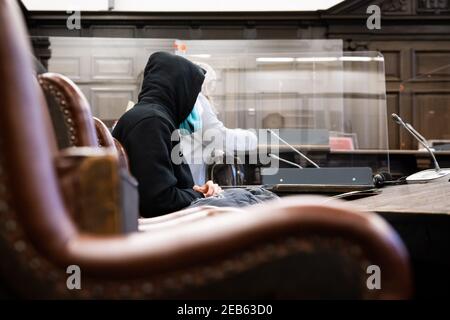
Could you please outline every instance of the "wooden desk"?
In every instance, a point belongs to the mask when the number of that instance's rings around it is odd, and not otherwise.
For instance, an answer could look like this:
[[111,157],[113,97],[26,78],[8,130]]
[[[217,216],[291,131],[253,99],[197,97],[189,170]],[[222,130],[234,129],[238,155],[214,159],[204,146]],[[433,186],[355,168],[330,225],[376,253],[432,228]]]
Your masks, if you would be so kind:
[[352,201],[352,203],[361,207],[362,209],[379,213],[389,213],[394,214],[398,213],[409,214],[418,214],[445,215],[450,219],[450,187],[449,176],[431,182],[418,184],[409,184],[392,186],[388,186],[382,189],[380,194]]
[[410,184],[384,187],[381,194],[351,201],[361,209],[378,213],[390,223],[401,237],[409,252],[415,276],[416,298],[446,298],[450,297],[450,239],[450,186],[449,177],[445,177],[438,180],[424,184]]

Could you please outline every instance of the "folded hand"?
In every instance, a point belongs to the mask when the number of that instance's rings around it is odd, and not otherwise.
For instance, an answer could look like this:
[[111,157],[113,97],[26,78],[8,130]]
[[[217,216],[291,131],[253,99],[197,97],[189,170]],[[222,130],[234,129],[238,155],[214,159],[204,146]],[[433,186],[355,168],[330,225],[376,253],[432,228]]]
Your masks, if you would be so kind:
[[224,191],[218,185],[218,184],[213,183],[213,181],[208,181],[207,183],[202,186],[198,186],[196,185],[192,188],[196,191],[202,193],[206,198],[209,197],[214,196],[219,194]]

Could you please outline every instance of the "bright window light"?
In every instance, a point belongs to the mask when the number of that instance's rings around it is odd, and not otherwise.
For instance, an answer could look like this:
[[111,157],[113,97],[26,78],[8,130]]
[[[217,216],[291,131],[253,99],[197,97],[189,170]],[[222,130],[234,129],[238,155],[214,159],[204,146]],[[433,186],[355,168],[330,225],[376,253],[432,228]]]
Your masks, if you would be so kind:
[[371,61],[375,58],[370,57],[354,56],[347,56],[343,57],[341,57],[338,59],[342,61],[357,62],[366,62]]
[[293,62],[295,59],[291,57],[261,57],[256,59],[257,62],[270,63],[282,63]]
[[22,0],[26,8],[31,11],[89,11],[108,11],[108,0]]
[[126,12],[222,12],[226,12],[279,11],[308,11],[325,10],[343,1],[344,0],[317,0],[313,1],[307,0],[279,0],[275,1],[271,0],[246,1],[238,0],[171,0],[157,1],[127,0],[33,0],[21,0],[29,11],[66,11],[70,10],[93,11],[108,11],[110,4],[113,11]]
[[190,57],[199,58],[207,59],[211,57],[211,54],[191,54],[193,55],[189,55]]
[[336,57],[305,57],[301,58],[297,58],[296,61],[299,62],[329,62],[338,61],[338,58]]

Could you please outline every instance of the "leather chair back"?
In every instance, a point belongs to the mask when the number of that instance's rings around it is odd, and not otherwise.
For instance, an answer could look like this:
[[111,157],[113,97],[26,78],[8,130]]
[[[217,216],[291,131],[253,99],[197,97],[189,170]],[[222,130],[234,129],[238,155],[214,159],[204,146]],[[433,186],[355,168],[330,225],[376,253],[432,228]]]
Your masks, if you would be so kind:
[[122,168],[124,168],[129,172],[128,158],[124,149],[118,141],[114,139],[105,124],[99,119],[92,116],[89,104],[85,97],[78,87],[68,78],[62,75],[54,73],[45,73],[38,75],[39,83],[44,93],[58,146],[60,150],[71,147],[98,147],[111,148],[116,151]]
[[52,73],[45,73],[38,76],[39,82],[44,92],[58,144],[59,149],[77,146],[87,146],[94,147],[98,146],[98,141],[94,122],[88,101],[76,85],[69,79],[63,75]]

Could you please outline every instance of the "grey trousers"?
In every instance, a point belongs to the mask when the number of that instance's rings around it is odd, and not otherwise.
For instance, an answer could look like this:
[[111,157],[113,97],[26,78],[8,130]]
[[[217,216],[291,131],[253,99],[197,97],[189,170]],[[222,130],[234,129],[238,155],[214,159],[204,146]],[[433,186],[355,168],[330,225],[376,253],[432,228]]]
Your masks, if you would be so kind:
[[270,200],[279,199],[277,195],[263,188],[259,187],[252,187],[243,189],[245,188],[226,189],[220,194],[216,196],[205,198],[198,199],[192,202],[189,208],[203,206],[231,207],[242,207],[260,203]]

